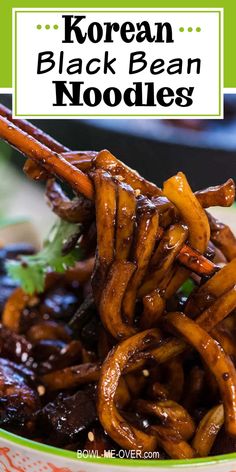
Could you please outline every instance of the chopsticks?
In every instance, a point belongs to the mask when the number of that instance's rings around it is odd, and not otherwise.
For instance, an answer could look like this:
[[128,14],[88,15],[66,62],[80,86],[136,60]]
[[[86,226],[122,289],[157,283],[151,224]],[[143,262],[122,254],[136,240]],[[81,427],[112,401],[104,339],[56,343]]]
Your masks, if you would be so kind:
[[[57,152],[54,151],[44,144],[39,141],[33,136],[24,131],[17,124],[17,126],[11,121],[1,115],[0,116],[0,138],[5,141],[24,155],[43,167],[50,173],[62,179],[65,179],[72,187],[75,191],[82,194],[89,199],[93,199],[94,192],[92,183],[88,176],[72,165]],[[26,127],[23,123],[22,126]]]
[[[69,149],[58,142],[48,135],[37,128],[26,120],[13,120],[11,111],[0,103],[0,138],[1,138],[28,158],[32,159],[35,163],[50,173],[68,182],[76,192],[80,193],[90,200],[94,200],[94,192],[93,185],[89,177],[76,167],[69,163],[60,153],[69,151]],[[200,254],[185,244],[177,257],[181,264],[187,267],[191,270],[200,275],[208,275],[214,273],[217,269],[216,265]]]
[[46,146],[52,151],[58,153],[67,152],[71,150],[63,145],[47,134],[38,128],[28,121],[24,120],[13,119],[11,110],[6,107],[2,104],[0,104],[0,115],[15,125],[15,126],[36,139],[37,141]]

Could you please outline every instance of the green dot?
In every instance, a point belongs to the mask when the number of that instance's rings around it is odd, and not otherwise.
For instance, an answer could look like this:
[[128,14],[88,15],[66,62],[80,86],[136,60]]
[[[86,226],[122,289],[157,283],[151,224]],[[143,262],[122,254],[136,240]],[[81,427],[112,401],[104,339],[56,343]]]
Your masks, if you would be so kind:
[[45,27],[45,29],[49,30],[50,29],[50,25],[46,24]]
[[196,32],[201,32],[201,28],[199,27],[197,27],[196,30]]
[[42,27],[39,23],[37,26],[38,31],[39,30],[43,29],[42,28]]
[[191,28],[190,26],[188,29],[188,32],[192,32],[193,30],[192,26]]
[[56,31],[59,27],[56,23],[53,27]]
[[184,32],[184,28],[182,27],[180,27],[179,30],[180,32]]

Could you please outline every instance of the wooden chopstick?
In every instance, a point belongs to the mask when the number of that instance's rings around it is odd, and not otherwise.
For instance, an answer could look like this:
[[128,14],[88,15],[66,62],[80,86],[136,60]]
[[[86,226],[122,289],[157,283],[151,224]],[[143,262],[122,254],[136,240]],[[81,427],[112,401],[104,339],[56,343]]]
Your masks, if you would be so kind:
[[18,119],[14,119],[12,116],[12,111],[2,104],[0,104],[0,115],[6,118],[11,122],[17,127],[28,134],[33,137],[38,141],[46,146],[53,151],[58,153],[67,152],[71,150],[60,143],[49,135],[38,128],[31,123],[26,120]]
[[[2,104],[0,104],[0,115],[6,118],[13,123],[19,128],[24,131],[31,136],[32,136],[38,141],[46,146],[53,151],[60,153],[69,151],[68,148],[57,141],[49,135],[38,128],[31,123],[26,120],[20,119],[14,119],[12,116],[12,111],[8,108]],[[46,180],[48,177],[48,175],[42,166],[41,166],[31,159],[28,158],[25,163],[24,170],[27,175],[31,175],[35,174]]]
[[180,251],[177,257],[179,263],[185,266],[193,272],[201,276],[211,275],[217,270],[217,266],[211,261],[204,256],[193,249],[189,246],[185,244]]
[[76,192],[81,193],[89,199],[93,199],[94,192],[93,185],[89,177],[65,160],[60,154],[55,152],[21,129],[12,122],[0,115],[0,138],[5,141],[24,155],[40,165],[50,173],[66,180]]

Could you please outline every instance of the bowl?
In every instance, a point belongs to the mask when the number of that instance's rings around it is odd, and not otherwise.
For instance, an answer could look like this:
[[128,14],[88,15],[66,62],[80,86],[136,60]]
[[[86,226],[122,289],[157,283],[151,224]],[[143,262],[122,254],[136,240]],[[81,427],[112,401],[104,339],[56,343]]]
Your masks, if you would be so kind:
[[235,472],[236,468],[236,453],[205,458],[186,460],[138,460],[133,461],[129,459],[88,457],[77,457],[77,453],[63,450],[36,443],[4,431],[0,429],[0,468],[1,472],[120,472],[131,472],[136,468],[143,472],[153,472],[151,471],[165,472],[169,469],[174,472],[178,472],[181,468],[186,472],[193,471],[196,467],[199,472]]

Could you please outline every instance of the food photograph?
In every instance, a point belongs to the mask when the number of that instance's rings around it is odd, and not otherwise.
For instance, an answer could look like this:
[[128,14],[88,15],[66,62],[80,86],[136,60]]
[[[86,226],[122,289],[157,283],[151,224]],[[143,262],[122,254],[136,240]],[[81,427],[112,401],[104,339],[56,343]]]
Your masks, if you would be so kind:
[[53,472],[130,471],[137,466],[141,470],[192,469],[228,471],[236,459],[236,246],[235,192],[236,103],[232,95],[225,95],[225,120],[163,120],[56,120],[26,121],[12,118],[10,94],[0,96],[0,165],[1,169],[0,204],[0,471]]

